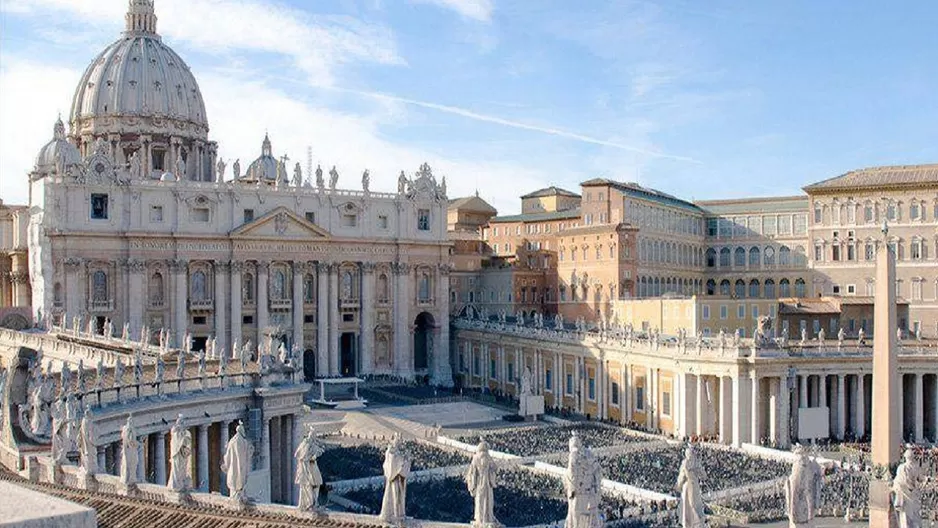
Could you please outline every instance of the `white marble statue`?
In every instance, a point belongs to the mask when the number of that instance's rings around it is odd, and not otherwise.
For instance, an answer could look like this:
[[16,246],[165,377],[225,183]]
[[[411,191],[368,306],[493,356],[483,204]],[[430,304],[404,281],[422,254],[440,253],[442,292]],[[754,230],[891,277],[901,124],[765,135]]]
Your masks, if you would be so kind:
[[233,177],[236,181],[241,176],[240,167],[240,160],[239,158],[234,161],[234,162],[232,166],[233,170]]
[[861,327],[858,331],[858,345],[864,345],[865,343],[865,332],[863,328]]
[[102,390],[104,387],[105,370],[103,360],[103,355],[99,353],[96,365],[96,378],[94,388],[98,391]]
[[818,330],[817,336],[818,346],[822,348],[825,344],[826,334],[825,330],[822,328]]
[[316,180],[316,185],[319,191],[323,191],[325,184],[323,176],[323,172],[321,166],[318,164],[315,172]]
[[481,439],[476,452],[473,456],[465,477],[470,494],[474,500],[474,515],[472,524],[473,528],[490,528],[500,525],[494,514],[494,488],[496,484],[497,473],[494,461],[488,450],[488,446],[484,439]]
[[922,490],[924,486],[924,476],[913,450],[908,447],[904,454],[904,461],[897,467],[896,475],[892,482],[893,502],[899,521],[899,528],[922,528]]
[[678,513],[682,528],[706,528],[706,518],[705,509],[700,482],[705,476],[704,470],[693,444],[689,444],[685,451],[685,456],[680,467],[676,487],[680,497],[680,504]]
[[821,473],[817,463],[811,460],[803,447],[799,445],[794,450],[798,457],[793,464],[792,471],[785,483],[786,511],[791,528],[805,528],[812,527],[815,514],[820,497]]
[[532,374],[529,367],[525,366],[522,375],[520,382],[520,387],[519,396],[528,396],[533,394],[532,383]]
[[403,170],[402,170],[398,178],[398,194],[405,194],[407,182],[406,176]]
[[81,420],[81,424],[78,433],[78,449],[80,456],[81,467],[86,475],[92,475],[98,472],[97,461],[97,457],[96,434],[94,429],[93,414],[89,406],[85,411]]
[[840,327],[838,331],[837,337],[838,341],[838,348],[842,347],[845,340],[846,335],[845,331],[843,327]]
[[175,423],[171,430],[170,441],[170,471],[167,485],[172,491],[181,492],[185,492],[189,490],[191,485],[191,481],[189,475],[190,459],[192,447],[192,440],[190,431],[185,427],[183,415],[179,414]]
[[310,426],[305,437],[301,441],[294,454],[296,465],[294,482],[298,489],[298,501],[297,508],[301,511],[311,511],[317,509],[319,490],[324,482],[318,466],[318,459],[324,452],[322,445],[317,441],[314,428]]
[[[50,417],[48,401],[52,395],[52,389],[51,380],[43,374],[40,381],[35,383],[29,396],[30,412],[30,429],[35,435],[44,436],[48,434],[50,426]],[[0,398],[2,398],[2,393],[0,393]]]
[[807,329],[802,327],[801,332],[801,338],[800,342],[801,346],[804,346],[807,342]]
[[338,172],[335,166],[333,166],[329,173],[330,176],[329,187],[331,191],[334,191],[336,188],[339,176]]
[[67,419],[66,404],[64,399],[58,397],[52,405],[52,456],[53,462],[60,464],[67,462],[66,456],[70,446],[67,430]]
[[179,181],[183,180],[186,174],[186,163],[182,156],[181,149],[177,154],[174,167],[175,171],[176,180]]
[[379,518],[384,522],[396,525],[402,524],[405,517],[406,495],[407,480],[411,471],[411,460],[403,451],[403,443],[398,435],[392,440],[387,449],[383,466],[383,472],[385,479],[385,488],[382,502],[382,506]]
[[225,452],[221,469],[226,475],[226,481],[229,491],[230,497],[240,504],[248,503],[248,499],[244,491],[251,468],[251,461],[254,451],[253,443],[247,438],[243,421],[238,424],[235,435],[228,441]]
[[366,194],[370,192],[370,172],[366,169],[362,175],[362,186],[363,190]]
[[280,363],[284,365],[288,363],[289,357],[288,351],[284,341],[281,342],[278,348],[278,359]]
[[222,157],[219,157],[216,166],[216,182],[221,184],[224,180],[224,176],[226,168],[226,163]]
[[583,446],[578,435],[574,432],[569,443],[569,451],[568,466],[563,476],[563,482],[568,503],[568,510],[564,528],[598,528],[602,526],[599,507],[601,500],[601,470],[598,461],[589,449]]
[[106,318],[104,325],[104,334],[103,334],[105,338],[109,339],[113,337],[113,323],[110,318]]
[[176,378],[181,381],[185,375],[185,353],[181,348],[177,354]]
[[71,450],[72,446],[76,445],[79,434],[81,415],[80,406],[78,400],[74,397],[74,393],[69,392],[66,398],[65,404],[66,424],[66,435],[68,439],[69,445],[68,449]]
[[120,481],[124,486],[129,488],[135,486],[137,482],[137,472],[139,461],[138,456],[139,440],[138,442],[133,420],[132,415],[128,415],[126,422],[121,429],[121,438],[122,442],[120,468]]
[[130,336],[129,323],[124,323],[123,327],[122,328],[122,334],[121,338],[125,343],[130,341]]

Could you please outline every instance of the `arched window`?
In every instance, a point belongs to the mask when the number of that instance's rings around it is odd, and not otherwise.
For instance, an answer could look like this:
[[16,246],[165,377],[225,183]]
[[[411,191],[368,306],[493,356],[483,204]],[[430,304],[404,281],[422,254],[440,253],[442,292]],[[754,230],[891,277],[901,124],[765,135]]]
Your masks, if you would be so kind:
[[706,252],[706,267],[711,268],[716,267],[716,250],[713,248],[708,248]]
[[205,272],[198,270],[193,273],[191,277],[191,288],[190,295],[193,300],[200,301],[207,299]]
[[164,295],[164,286],[163,277],[160,272],[155,272],[151,275],[148,287],[149,287],[148,296],[151,304],[156,305],[160,305],[163,303]]
[[341,284],[341,298],[344,300],[348,300],[353,298],[353,281],[352,274],[350,270],[346,270],[342,273]]
[[271,299],[282,300],[286,299],[287,288],[286,281],[286,275],[282,269],[276,269],[273,273],[271,279]]
[[720,282],[720,294],[723,295],[728,296],[730,295],[731,287],[729,280],[725,279]]
[[746,250],[741,247],[736,247],[734,254],[734,266],[740,268],[745,267],[746,263]]
[[746,288],[745,282],[741,279],[738,279],[735,283],[734,292],[735,297],[740,298],[745,298]]
[[775,249],[769,246],[765,248],[763,255],[764,256],[763,260],[766,267],[775,267]]
[[56,305],[61,305],[62,301],[62,287],[60,282],[55,282],[53,290],[53,300]]
[[714,279],[709,279],[706,284],[706,294],[709,295],[714,295],[716,292],[716,283]]
[[315,280],[314,276],[310,274],[306,274],[303,279],[304,295],[304,302],[308,304],[314,303],[316,299],[316,291]]
[[382,335],[378,337],[375,348],[375,360],[380,365],[384,365],[388,363],[389,359],[389,351],[390,349],[387,337]]
[[252,273],[246,273],[243,278],[242,301],[245,303],[253,304],[254,300],[254,294],[255,290],[254,277]]
[[800,278],[795,280],[795,297],[804,297],[806,288],[805,281]]
[[720,251],[720,267],[726,268],[730,267],[731,257],[731,252],[729,248],[722,248]]
[[749,297],[754,299],[760,297],[760,284],[758,280],[752,279],[749,284]]
[[389,302],[389,282],[388,278],[386,274],[383,273],[378,276],[377,283],[377,290],[378,300],[381,302]]
[[773,279],[767,279],[764,284],[764,297],[767,299],[771,299],[776,298],[775,283]]
[[807,261],[806,254],[804,246],[798,245],[794,251],[793,261],[794,265],[800,267],[804,267],[807,265]]
[[875,211],[872,203],[867,201],[864,205],[863,219],[865,223],[870,224],[875,223]]
[[779,283],[779,297],[786,298],[791,296],[791,292],[790,283],[788,279],[782,278]]
[[791,250],[786,246],[784,245],[779,248],[779,266],[786,267],[791,265]]
[[749,252],[749,266],[752,268],[756,268],[760,267],[761,261],[761,252],[759,247],[752,247]]
[[98,270],[93,273],[92,280],[92,297],[94,302],[105,302],[109,300],[108,284],[107,275],[104,271]]
[[418,285],[418,300],[425,302],[430,301],[430,278],[429,273],[425,272],[421,272]]

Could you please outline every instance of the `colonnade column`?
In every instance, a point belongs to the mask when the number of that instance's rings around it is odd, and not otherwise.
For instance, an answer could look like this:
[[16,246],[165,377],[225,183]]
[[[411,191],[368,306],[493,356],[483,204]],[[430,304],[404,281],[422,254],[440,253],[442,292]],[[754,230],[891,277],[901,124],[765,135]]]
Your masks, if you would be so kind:
[[374,325],[373,318],[375,272],[375,264],[371,262],[362,262],[361,267],[361,328],[360,332],[361,338],[361,364],[358,371],[363,374],[371,374],[374,370]]
[[914,420],[915,432],[914,434],[915,442],[920,443],[924,442],[924,414],[923,401],[924,391],[923,374],[917,372],[914,376]]
[[704,386],[705,382],[703,375],[697,375],[696,392],[696,408],[695,417],[696,433],[699,437],[706,433],[705,422],[706,413],[704,408],[705,390]]
[[[407,341],[410,335],[408,327],[408,309],[410,304],[407,295],[410,268],[409,264],[398,262],[393,264],[392,268],[395,274],[394,284],[395,292],[393,315],[394,325],[394,369],[399,376],[407,375],[410,351]],[[470,355],[469,376],[476,374],[473,370],[474,365],[473,350]],[[521,375],[516,371],[516,376]]]
[[799,391],[798,408],[805,408],[809,407],[808,391],[809,377],[808,375],[801,375],[796,378],[799,380]]
[[749,430],[752,421],[752,417],[757,410],[753,404],[754,399],[751,395],[751,391],[755,391],[749,376],[744,374],[739,374],[736,378],[732,388],[733,400],[734,405],[730,405],[733,416],[733,425],[732,443],[735,447],[739,447],[751,437]]
[[719,392],[719,400],[720,404],[719,413],[719,439],[720,443],[727,444],[731,443],[733,437],[732,404],[731,396],[732,390],[732,378],[727,376],[722,376],[717,379],[720,381]]
[[[230,267],[228,262],[216,261],[214,265],[214,325],[215,348],[212,352],[221,358],[220,354],[227,354],[226,323],[226,286],[229,282],[228,278],[228,274]],[[234,305],[234,298],[232,302]]]
[[601,357],[597,362],[596,385],[597,416],[601,419],[607,419],[605,400],[606,390],[605,360]]
[[130,333],[131,336],[139,336],[140,330],[144,324],[144,305],[150,301],[145,292],[144,285],[144,275],[146,267],[143,261],[134,259],[128,262],[129,282],[129,316],[128,320]]
[[166,485],[168,481],[167,476],[166,443],[166,432],[157,432],[155,439],[155,475],[156,483],[160,485]]
[[[229,265],[231,286],[230,295],[231,339],[231,344],[238,343],[244,345],[241,341],[242,321],[242,278],[243,262],[232,260]],[[230,353],[240,353],[240,351],[233,351]]]
[[933,411],[933,422],[934,426],[933,431],[933,442],[938,442],[938,375],[935,375],[935,382],[933,388],[933,403],[932,407]]
[[757,445],[761,445],[763,421],[761,415],[763,409],[761,393],[761,378],[757,376],[754,371],[750,377],[751,391],[752,389],[750,407],[751,412],[750,435],[750,443]]
[[328,279],[328,273],[329,263],[320,261],[316,263],[317,275],[317,348],[316,355],[317,363],[316,372],[318,377],[325,377],[329,375],[329,363],[328,359],[329,343],[329,329],[328,312],[329,308]]
[[287,504],[291,504],[293,495],[293,478],[294,474],[293,467],[294,458],[293,456],[295,447],[293,443],[294,436],[293,415],[281,416],[282,428],[282,433],[280,454],[282,458],[281,472],[282,486],[282,501]]
[[[229,421],[221,421],[219,424],[219,448],[221,452],[221,459],[223,460],[229,438]],[[225,475],[220,474],[219,483],[219,490],[221,494],[226,495],[228,492],[226,479]]]
[[339,263],[334,263],[330,266],[329,273],[329,295],[328,299],[329,307],[329,371],[330,375],[335,376],[339,374],[339,327],[340,323],[339,302],[339,283],[338,279]]
[[777,402],[779,406],[778,444],[782,448],[789,448],[791,441],[791,396],[788,385],[788,376],[779,377],[778,386],[778,395]]
[[184,345],[183,340],[188,327],[187,288],[187,269],[188,265],[187,260],[179,260],[171,261],[170,265],[173,278],[175,293],[173,297],[173,323],[176,343],[181,349]]
[[145,445],[147,440],[147,436],[144,436],[137,438],[138,443],[137,450],[137,458],[138,462],[137,469],[137,473],[136,477],[138,482],[146,482],[146,465],[147,459],[145,456]]
[[[682,411],[680,418],[683,422],[681,428],[683,434],[687,439],[696,433],[695,417],[696,419],[696,379],[693,374],[685,373],[681,375],[683,379],[681,396],[683,400]],[[630,396],[632,391],[630,390]]]
[[262,432],[261,454],[260,467],[259,469],[270,469],[270,460],[271,454],[270,445],[270,437],[271,417],[264,417],[263,421]]
[[856,376],[855,397],[855,434],[859,439],[865,435],[865,400],[864,375],[861,373]]
[[[259,351],[266,341],[264,339],[264,332],[269,325],[268,276],[269,278],[269,262],[263,261],[258,261],[256,266],[257,272],[257,302],[256,306],[257,324],[257,333],[256,340]],[[272,351],[266,351],[268,354]]]
[[107,468],[106,459],[106,445],[96,445],[97,456],[97,460],[98,472],[102,473],[106,473],[106,466]]
[[828,407],[827,398],[827,374],[821,374],[818,378],[818,407]]
[[[291,351],[295,346],[299,354],[299,359],[302,359],[304,346],[304,333],[303,292],[305,263],[293,261],[292,266],[293,275],[292,280],[293,289],[292,302],[292,320],[293,330]],[[302,377],[302,372],[297,374]]]
[[778,443],[780,438],[779,428],[780,420],[780,401],[779,381],[775,378],[767,378],[768,390],[768,410],[767,421],[768,437],[773,441]]
[[198,426],[198,451],[197,470],[198,480],[196,488],[202,491],[208,492],[209,487],[209,472],[208,463],[209,459],[208,438],[208,425],[204,424]]
[[845,435],[846,427],[846,394],[845,387],[846,379],[844,374],[839,374],[837,377],[837,404],[836,413],[837,419],[836,423],[835,438],[839,440],[843,440]]

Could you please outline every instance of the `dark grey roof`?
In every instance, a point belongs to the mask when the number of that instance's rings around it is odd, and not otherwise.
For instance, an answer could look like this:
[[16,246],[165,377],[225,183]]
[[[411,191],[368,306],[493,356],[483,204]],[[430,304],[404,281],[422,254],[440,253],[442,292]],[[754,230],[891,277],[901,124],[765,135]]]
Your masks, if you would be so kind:
[[522,199],[542,197],[553,196],[563,196],[580,198],[580,195],[564,189],[554,186],[546,187],[521,196]]
[[821,191],[832,189],[896,186],[911,186],[925,184],[938,185],[938,164],[924,164],[920,165],[892,166],[873,167],[851,171],[839,176],[806,186],[804,190],[809,193],[813,191]]
[[613,180],[602,178],[594,178],[581,183],[582,187],[599,186],[610,186],[624,194],[647,200],[654,201],[666,205],[679,207],[691,210],[697,212],[702,212],[701,208],[694,204],[658,190],[646,187],[634,182],[620,182]]

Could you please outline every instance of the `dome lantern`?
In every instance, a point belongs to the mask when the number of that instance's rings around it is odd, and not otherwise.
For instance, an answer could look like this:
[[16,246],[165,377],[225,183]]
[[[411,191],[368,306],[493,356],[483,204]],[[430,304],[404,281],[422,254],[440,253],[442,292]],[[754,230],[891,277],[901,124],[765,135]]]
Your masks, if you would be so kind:
[[127,13],[125,17],[126,22],[125,33],[130,34],[143,34],[156,35],[156,28],[157,18],[154,7],[153,0],[129,0],[129,4]]

